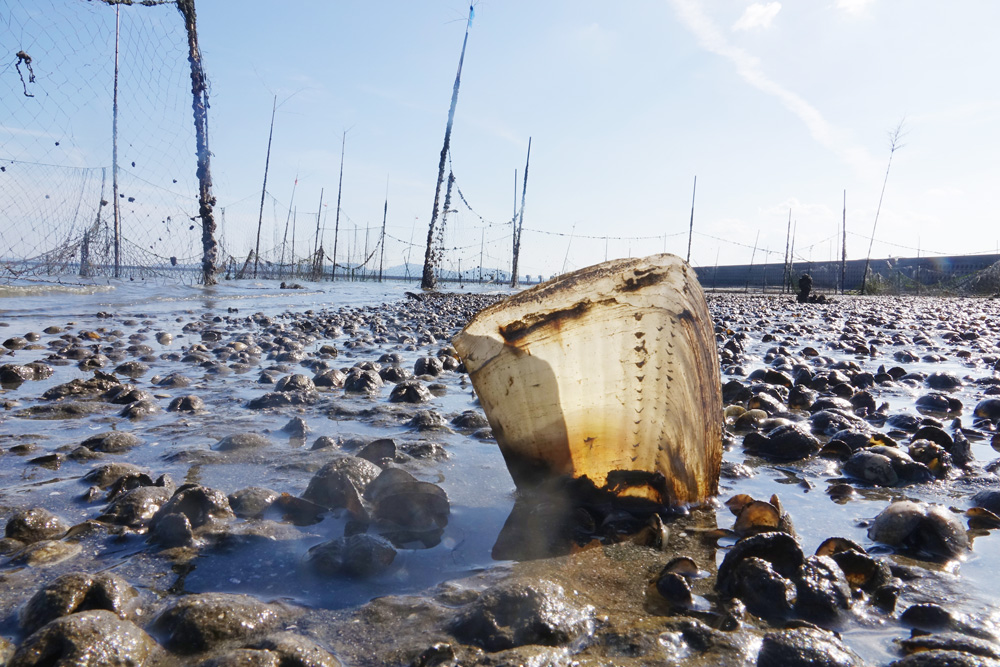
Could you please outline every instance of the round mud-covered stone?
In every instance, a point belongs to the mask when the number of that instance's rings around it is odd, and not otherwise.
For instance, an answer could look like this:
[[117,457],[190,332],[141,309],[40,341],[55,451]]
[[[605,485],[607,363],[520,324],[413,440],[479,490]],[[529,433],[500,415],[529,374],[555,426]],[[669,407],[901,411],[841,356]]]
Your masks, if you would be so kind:
[[428,388],[421,381],[414,379],[409,379],[396,384],[392,390],[389,398],[390,402],[419,403],[425,403],[433,400],[433,396]]
[[286,391],[282,392],[274,391],[265,394],[250,401],[247,406],[251,409],[262,409],[306,405],[311,405],[315,403],[320,399],[316,392],[291,391]]
[[796,612],[804,618],[823,624],[834,623],[842,613],[851,607],[852,601],[850,586],[843,572],[835,560],[828,556],[810,556],[800,568],[795,579],[797,593],[795,605]]
[[92,436],[83,441],[81,445],[93,451],[97,451],[107,453],[121,453],[126,452],[139,445],[141,441],[137,436],[130,432],[122,431],[112,431]]
[[238,518],[250,518],[257,517],[263,514],[280,495],[277,491],[261,487],[246,487],[228,495],[229,505]]
[[489,424],[484,414],[478,411],[472,410],[467,410],[458,415],[451,420],[451,424],[456,427],[462,429],[475,430],[489,427]]
[[788,424],[776,427],[765,436],[754,433],[748,434],[744,441],[745,448],[752,453],[772,460],[789,461],[804,459],[820,451],[821,445],[816,437],[795,425]]
[[767,619],[779,619],[789,615],[795,602],[796,588],[793,582],[777,573],[768,561],[755,557],[748,557],[741,560],[732,572],[728,584],[730,590],[745,604],[748,611],[757,616]]
[[110,611],[96,610],[72,614],[52,621],[27,638],[20,646],[9,663],[7,667],[40,667],[45,666],[104,667],[112,665],[137,667],[146,663],[158,650],[158,646],[145,632],[129,621],[123,620]]
[[363,370],[356,367],[351,369],[345,378],[343,386],[346,392],[375,394],[384,386],[384,382],[378,372],[374,370]]
[[988,398],[978,402],[974,409],[974,416],[983,419],[988,419],[994,422],[1000,422],[1000,398]]
[[756,663],[757,667],[861,667],[865,663],[833,633],[815,628],[803,627],[765,634]]
[[30,509],[17,511],[7,521],[5,529],[5,537],[15,539],[26,544],[61,537],[70,527],[66,521],[44,508],[32,508]]
[[560,646],[592,633],[594,628],[594,609],[589,606],[580,607],[568,598],[560,585],[544,580],[532,581],[514,580],[499,584],[486,590],[453,621],[451,629],[457,638],[466,643],[478,645],[491,653],[529,644]]
[[890,458],[884,455],[873,452],[867,449],[862,449],[852,454],[844,464],[842,469],[845,474],[854,479],[877,486],[888,487],[896,486],[899,482],[899,477]]
[[320,387],[338,388],[343,387],[347,375],[342,371],[338,369],[328,369],[314,375],[312,379],[315,386]]
[[276,383],[275,390],[281,392],[290,392],[294,391],[313,392],[317,389],[313,381],[304,375],[300,374],[293,374],[282,378]]
[[441,359],[437,357],[423,357],[416,360],[414,367],[414,374],[418,376],[424,375],[437,376],[441,374],[444,369],[444,365]]
[[280,657],[282,666],[291,665],[306,667],[340,667],[341,663],[338,659],[320,646],[306,637],[289,632],[279,632],[267,636],[248,645],[248,646],[258,650],[266,650],[274,653]]
[[131,606],[138,596],[138,592],[122,578],[111,574],[92,574],[81,572],[72,572],[59,577],[36,592],[21,611],[19,619],[22,630],[29,634],[55,619],[75,613],[86,611],[101,610],[110,611],[120,618],[128,619]]
[[1000,660],[993,659],[978,655],[952,650],[933,649],[917,652],[890,663],[888,667],[1000,667]]
[[309,549],[306,555],[306,562],[310,568],[321,574],[332,575],[345,575],[355,577],[369,577],[377,575],[389,568],[394,560],[397,552],[390,541],[380,536],[367,534],[359,534],[338,538],[317,545]]
[[959,632],[941,632],[925,635],[917,635],[897,641],[905,653],[912,654],[929,651],[937,651],[958,652],[1000,661],[1000,644]]
[[796,539],[787,533],[774,531],[760,534],[741,539],[726,555],[718,571],[716,587],[723,595],[732,597],[737,596],[733,574],[739,563],[749,557],[759,558],[770,563],[778,574],[788,579],[794,578],[805,559],[803,552]]
[[363,494],[365,489],[381,472],[381,468],[371,462],[361,458],[352,456],[342,456],[328,463],[315,473],[302,497],[327,508],[335,508],[344,507],[354,494]]
[[167,412],[197,412],[205,409],[206,406],[204,400],[198,396],[193,394],[176,397],[168,404]]
[[180,598],[158,616],[154,623],[154,629],[163,634],[165,646],[179,653],[192,653],[209,649],[229,640],[245,640],[272,630],[281,622],[283,615],[281,608],[264,603],[248,595],[216,593],[190,595]]
[[148,522],[166,501],[170,499],[172,492],[169,488],[153,486],[142,486],[129,491],[109,504],[101,515],[97,517],[99,521],[133,527],[138,527]]
[[108,488],[121,478],[128,475],[149,474],[149,469],[138,466],[134,464],[122,462],[113,462],[115,463],[102,464],[97,466],[86,473],[82,479],[86,482],[93,484],[102,489]]
[[219,451],[235,451],[264,448],[271,443],[265,436],[255,433],[238,433],[226,436],[219,440],[213,448]]
[[172,497],[164,504],[160,508],[151,519],[151,527],[155,528],[158,522],[167,516],[173,514],[184,514],[188,519],[192,527],[197,528],[213,521],[227,521],[235,518],[226,494],[218,490],[199,485],[189,484],[178,488]]
[[129,404],[119,412],[119,416],[132,420],[145,418],[150,415],[155,414],[161,411],[160,407],[153,399],[145,398]]

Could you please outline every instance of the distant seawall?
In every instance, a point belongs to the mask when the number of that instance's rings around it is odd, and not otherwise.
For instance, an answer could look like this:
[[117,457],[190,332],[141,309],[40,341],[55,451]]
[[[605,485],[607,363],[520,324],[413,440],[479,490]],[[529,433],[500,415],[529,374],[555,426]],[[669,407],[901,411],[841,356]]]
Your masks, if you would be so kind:
[[[880,276],[881,280],[894,284],[901,282],[931,286],[963,278],[987,268],[1000,260],[1000,254],[982,255],[939,256],[935,257],[872,259],[869,268],[870,274]],[[705,266],[694,267],[702,287],[713,289],[749,288],[753,290],[779,290],[783,282],[785,268],[783,264],[772,263],[749,265]],[[812,277],[814,288],[825,290],[839,289],[841,279],[842,265],[840,261],[798,262],[793,263],[791,275],[795,281],[806,272]],[[865,266],[865,259],[847,260],[844,280],[845,290],[860,290]]]

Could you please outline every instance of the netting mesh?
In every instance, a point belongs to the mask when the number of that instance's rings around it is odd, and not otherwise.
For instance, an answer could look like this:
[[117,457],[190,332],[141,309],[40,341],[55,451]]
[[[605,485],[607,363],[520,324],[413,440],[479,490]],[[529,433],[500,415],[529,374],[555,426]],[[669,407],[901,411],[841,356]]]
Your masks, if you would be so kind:
[[116,32],[118,57],[117,103],[119,243],[119,272],[122,277],[149,277],[196,266],[202,253],[194,160],[194,130],[191,118],[190,76],[184,23],[174,3],[118,4],[81,0],[15,0],[8,4],[0,37],[0,113],[4,119],[0,128],[0,186],[5,194],[0,200],[0,269],[4,277],[74,273],[111,276],[115,269],[115,228],[113,174]]
[[[176,2],[161,0],[9,0],[0,11],[0,238],[0,279],[74,275],[137,278],[163,277],[192,282],[202,279],[202,238],[187,33]],[[327,279],[331,277],[369,279],[385,270],[386,276],[420,279],[427,232],[426,221],[417,219],[409,233],[401,231],[390,201],[388,231],[383,235],[381,219],[352,220],[350,211],[341,210],[335,238],[336,198],[328,187],[319,213],[318,192],[265,193],[262,211],[259,194],[228,203],[222,195],[215,209],[219,277]],[[444,279],[509,281],[512,256],[512,219],[488,219],[475,209],[475,193],[463,193],[461,170],[450,179],[433,243],[438,277]],[[558,271],[579,268],[581,257],[622,256],[666,248],[665,237],[630,239],[537,231],[528,225],[523,248],[544,240],[549,250],[542,264]],[[522,282],[533,265],[521,257]]]

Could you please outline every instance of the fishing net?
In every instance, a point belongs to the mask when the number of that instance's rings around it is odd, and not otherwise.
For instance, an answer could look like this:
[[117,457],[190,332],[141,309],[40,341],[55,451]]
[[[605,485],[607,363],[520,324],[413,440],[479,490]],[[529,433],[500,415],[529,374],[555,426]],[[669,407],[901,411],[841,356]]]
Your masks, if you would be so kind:
[[[126,278],[174,275],[196,280],[202,251],[191,100],[187,37],[183,19],[174,2],[120,2],[73,0],[13,0],[7,6],[0,35],[0,188],[5,194],[0,200],[0,280],[35,277],[119,275]],[[117,182],[118,234],[115,221],[114,136],[117,129]]]

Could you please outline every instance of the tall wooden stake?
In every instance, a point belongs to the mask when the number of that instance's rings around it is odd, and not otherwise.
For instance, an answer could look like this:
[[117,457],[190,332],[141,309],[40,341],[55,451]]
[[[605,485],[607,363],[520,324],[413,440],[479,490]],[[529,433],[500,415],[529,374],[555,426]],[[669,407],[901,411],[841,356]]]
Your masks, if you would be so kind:
[[516,250],[516,236],[517,220],[518,198],[518,171],[515,167],[514,173],[513,186],[512,224],[512,233],[511,237],[512,241],[512,254],[511,261],[512,273],[514,268],[514,257]]
[[797,221],[793,224],[791,241],[789,270],[790,274],[790,280],[793,293],[795,290],[794,265],[794,251],[797,229]]
[[451,135],[460,84],[461,74],[469,31],[474,15],[474,8],[470,5],[466,30],[453,90],[444,140],[439,162],[439,170],[431,219],[429,225],[421,286],[425,289],[433,289],[436,285],[437,280],[434,272],[435,257],[433,248],[436,224],[439,211],[439,202],[441,187],[444,180],[445,165],[450,146]]
[[273,101],[267,150],[266,154],[265,167],[259,216],[254,257],[254,271],[253,275],[256,280],[257,276],[259,261],[260,239],[262,224],[262,218],[266,192],[266,186],[269,167],[269,159],[272,141],[274,121],[276,109],[276,94]]
[[202,224],[202,240],[203,246],[202,269],[203,284],[207,286],[216,284],[216,269],[218,246],[215,238],[216,226],[213,214],[213,208],[216,202],[211,190],[210,155],[208,144],[208,126],[207,122],[208,96],[208,88],[203,68],[197,39],[196,18],[194,0],[176,0],[176,4],[185,21],[188,38],[193,100],[192,104],[196,131],[197,175],[199,180],[199,214]]
[[750,280],[758,242],[759,238],[759,229],[756,236],[751,259],[746,280],[745,293],[749,291]]
[[688,244],[686,262],[690,264],[691,249],[693,232],[693,220],[694,216],[695,200],[697,178],[695,175],[694,181],[690,222],[689,229],[689,240]]
[[[439,245],[443,250],[444,244],[444,237],[448,215],[452,212],[451,205],[452,190],[455,180],[454,174],[449,171],[443,209],[441,217],[441,223],[437,231],[439,239]],[[438,274],[435,276],[435,280],[439,277],[441,266],[436,266]]]
[[116,15],[116,23],[114,69],[113,110],[113,166],[112,170],[114,235],[114,278],[120,278],[120,249],[121,227],[118,182],[118,98],[119,63],[120,7],[117,3],[115,7]]
[[766,246],[765,253],[765,259],[762,265],[762,293],[766,293],[766,274],[767,268],[769,261],[769,246]]
[[388,194],[388,175],[387,177],[386,196],[385,200],[383,217],[380,244],[381,244],[380,253],[379,276],[378,280],[381,284],[383,278],[384,252],[385,248],[385,233],[387,216]]
[[331,280],[336,280],[337,258],[337,251],[339,231],[339,217],[341,205],[342,183],[344,160],[344,153],[346,145],[346,129],[342,138],[342,151],[338,189],[337,208],[335,216],[335,234],[332,263],[333,266],[331,276]]
[[517,218],[517,222],[514,240],[514,250],[512,268],[512,276],[511,287],[518,287],[518,265],[521,239],[521,235],[523,228],[523,220],[528,172],[530,159],[531,137],[529,139],[521,200],[520,212]]
[[[286,223],[282,245],[279,274],[283,274],[284,269],[285,251],[287,243],[289,224],[292,217],[292,205],[294,201],[295,191],[296,190],[298,177],[296,176],[293,187]],[[293,247],[294,245],[294,231],[293,233]]]
[[322,188],[319,202],[319,206],[317,214],[317,219],[311,270],[313,280],[318,280],[321,274],[320,243],[319,244],[320,232],[320,227],[322,212],[322,205],[324,189]]
[[846,263],[847,259],[846,246],[846,189],[844,190],[843,221],[842,231],[843,229],[842,242],[841,275],[841,294],[844,294],[846,290]]
[[786,245],[783,272],[782,293],[786,293],[786,290],[790,289],[790,277],[789,257],[790,247],[791,225],[791,210],[790,208],[786,236]]

